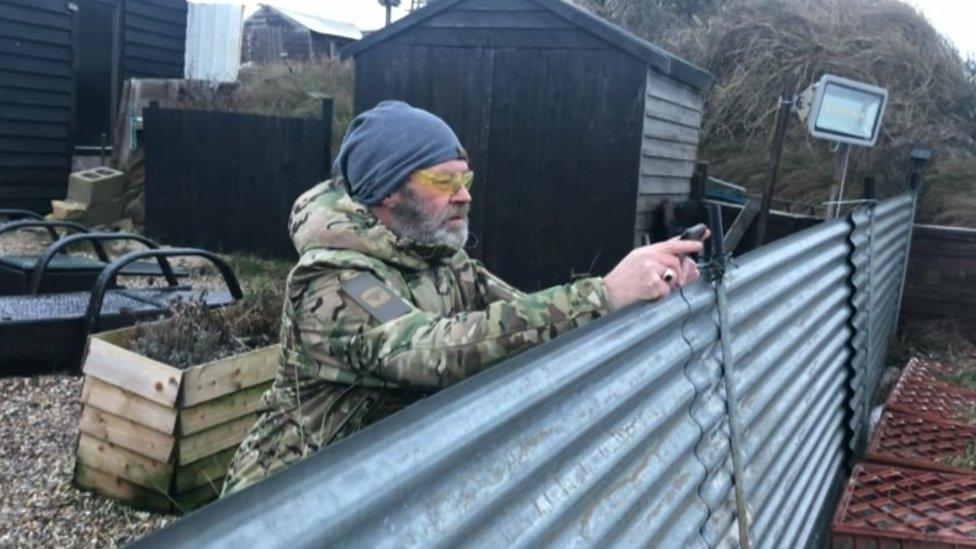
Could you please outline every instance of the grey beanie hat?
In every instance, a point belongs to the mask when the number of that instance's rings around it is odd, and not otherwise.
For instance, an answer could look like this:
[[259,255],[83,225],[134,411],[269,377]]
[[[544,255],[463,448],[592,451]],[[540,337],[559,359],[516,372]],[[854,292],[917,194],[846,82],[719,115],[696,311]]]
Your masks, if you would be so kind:
[[406,182],[412,172],[453,159],[466,158],[466,154],[456,135],[444,121],[427,111],[412,107],[403,101],[383,101],[373,108],[358,115],[349,126],[333,166],[334,171],[340,173],[349,185],[351,196],[362,204],[376,205]]

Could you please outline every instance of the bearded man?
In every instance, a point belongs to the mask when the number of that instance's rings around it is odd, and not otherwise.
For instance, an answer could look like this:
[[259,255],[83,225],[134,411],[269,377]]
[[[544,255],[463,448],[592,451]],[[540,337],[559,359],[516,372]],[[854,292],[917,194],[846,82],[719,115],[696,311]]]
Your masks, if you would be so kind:
[[658,299],[700,276],[694,262],[685,256],[701,251],[701,242],[673,240],[635,249],[605,277],[590,277],[528,295],[512,288],[463,251],[468,235],[469,188],[473,179],[464,149],[448,125],[432,114],[397,101],[386,101],[354,118],[332,169],[336,177],[313,188],[296,200],[288,228],[300,258],[288,277],[281,329],[282,352],[277,377],[262,399],[266,408],[233,459],[223,494],[233,493],[438,390],[473,375],[502,360],[631,303]]

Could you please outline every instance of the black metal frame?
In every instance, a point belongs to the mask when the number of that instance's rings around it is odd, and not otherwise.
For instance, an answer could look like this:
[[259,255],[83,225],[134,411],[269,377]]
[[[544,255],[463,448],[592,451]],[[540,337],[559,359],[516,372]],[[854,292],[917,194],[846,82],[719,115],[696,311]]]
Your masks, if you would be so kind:
[[[239,283],[228,263],[209,251],[189,248],[157,249],[130,252],[112,262],[101,271],[91,292],[0,297],[0,376],[34,374],[57,371],[78,372],[85,354],[89,334],[102,330],[121,328],[142,320],[168,313],[173,301],[204,295],[209,305],[215,307],[227,305],[241,299],[243,294]],[[170,269],[166,287],[131,289],[113,287],[117,277],[125,267],[139,259],[154,257],[164,273],[170,268],[167,258],[177,256],[196,256],[205,258],[215,265],[223,277],[228,291],[199,291],[180,285]],[[35,309],[53,306],[62,308],[62,313],[48,316]],[[110,301],[112,307],[104,309]],[[18,317],[17,311],[25,311]]]

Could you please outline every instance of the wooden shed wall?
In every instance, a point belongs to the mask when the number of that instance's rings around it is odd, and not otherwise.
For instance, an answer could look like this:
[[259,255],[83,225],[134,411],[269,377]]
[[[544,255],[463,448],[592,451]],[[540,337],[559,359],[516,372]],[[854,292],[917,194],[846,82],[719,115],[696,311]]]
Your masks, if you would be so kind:
[[182,78],[184,73],[185,46],[188,5],[186,0],[126,0],[123,13],[122,30],[121,72],[122,80],[133,78]]
[[530,290],[568,281],[573,273],[605,274],[632,246],[644,106],[646,65],[554,14],[524,0],[481,0],[461,4],[360,53],[356,59],[355,111],[360,112],[385,99],[401,99],[439,115],[453,127],[468,150],[476,173],[471,218],[473,255],[518,287]]
[[69,128],[72,118],[74,80],[72,71],[71,16],[65,0],[0,0],[0,207],[26,208],[41,211],[50,210],[50,199],[64,196],[71,158],[69,148]]
[[306,28],[296,24],[266,6],[245,21],[244,32],[244,62],[273,63],[287,60],[292,61],[309,59],[312,47],[310,31]]
[[646,99],[641,153],[635,241],[650,228],[654,209],[665,198],[683,199],[688,196],[698,148],[702,117],[703,97],[700,91],[676,81],[652,69],[647,70]]

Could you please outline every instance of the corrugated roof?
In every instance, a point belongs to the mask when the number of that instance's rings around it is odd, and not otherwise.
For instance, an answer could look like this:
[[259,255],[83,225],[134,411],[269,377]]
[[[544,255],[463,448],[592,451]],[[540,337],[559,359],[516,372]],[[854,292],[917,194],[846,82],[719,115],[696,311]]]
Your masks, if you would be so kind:
[[260,5],[275,11],[298,24],[307,28],[314,33],[347,38],[354,40],[359,40],[363,37],[363,33],[354,24],[329,19],[322,17],[266,4]]
[[[649,66],[679,81],[699,89],[704,89],[711,85],[713,77],[709,72],[577,6],[563,0],[530,0],[534,3],[558,15],[616,47],[643,61]],[[358,42],[346,46],[341,53],[344,58],[357,55],[363,51],[467,0],[440,0],[429,4],[388,26],[373,33]]]

